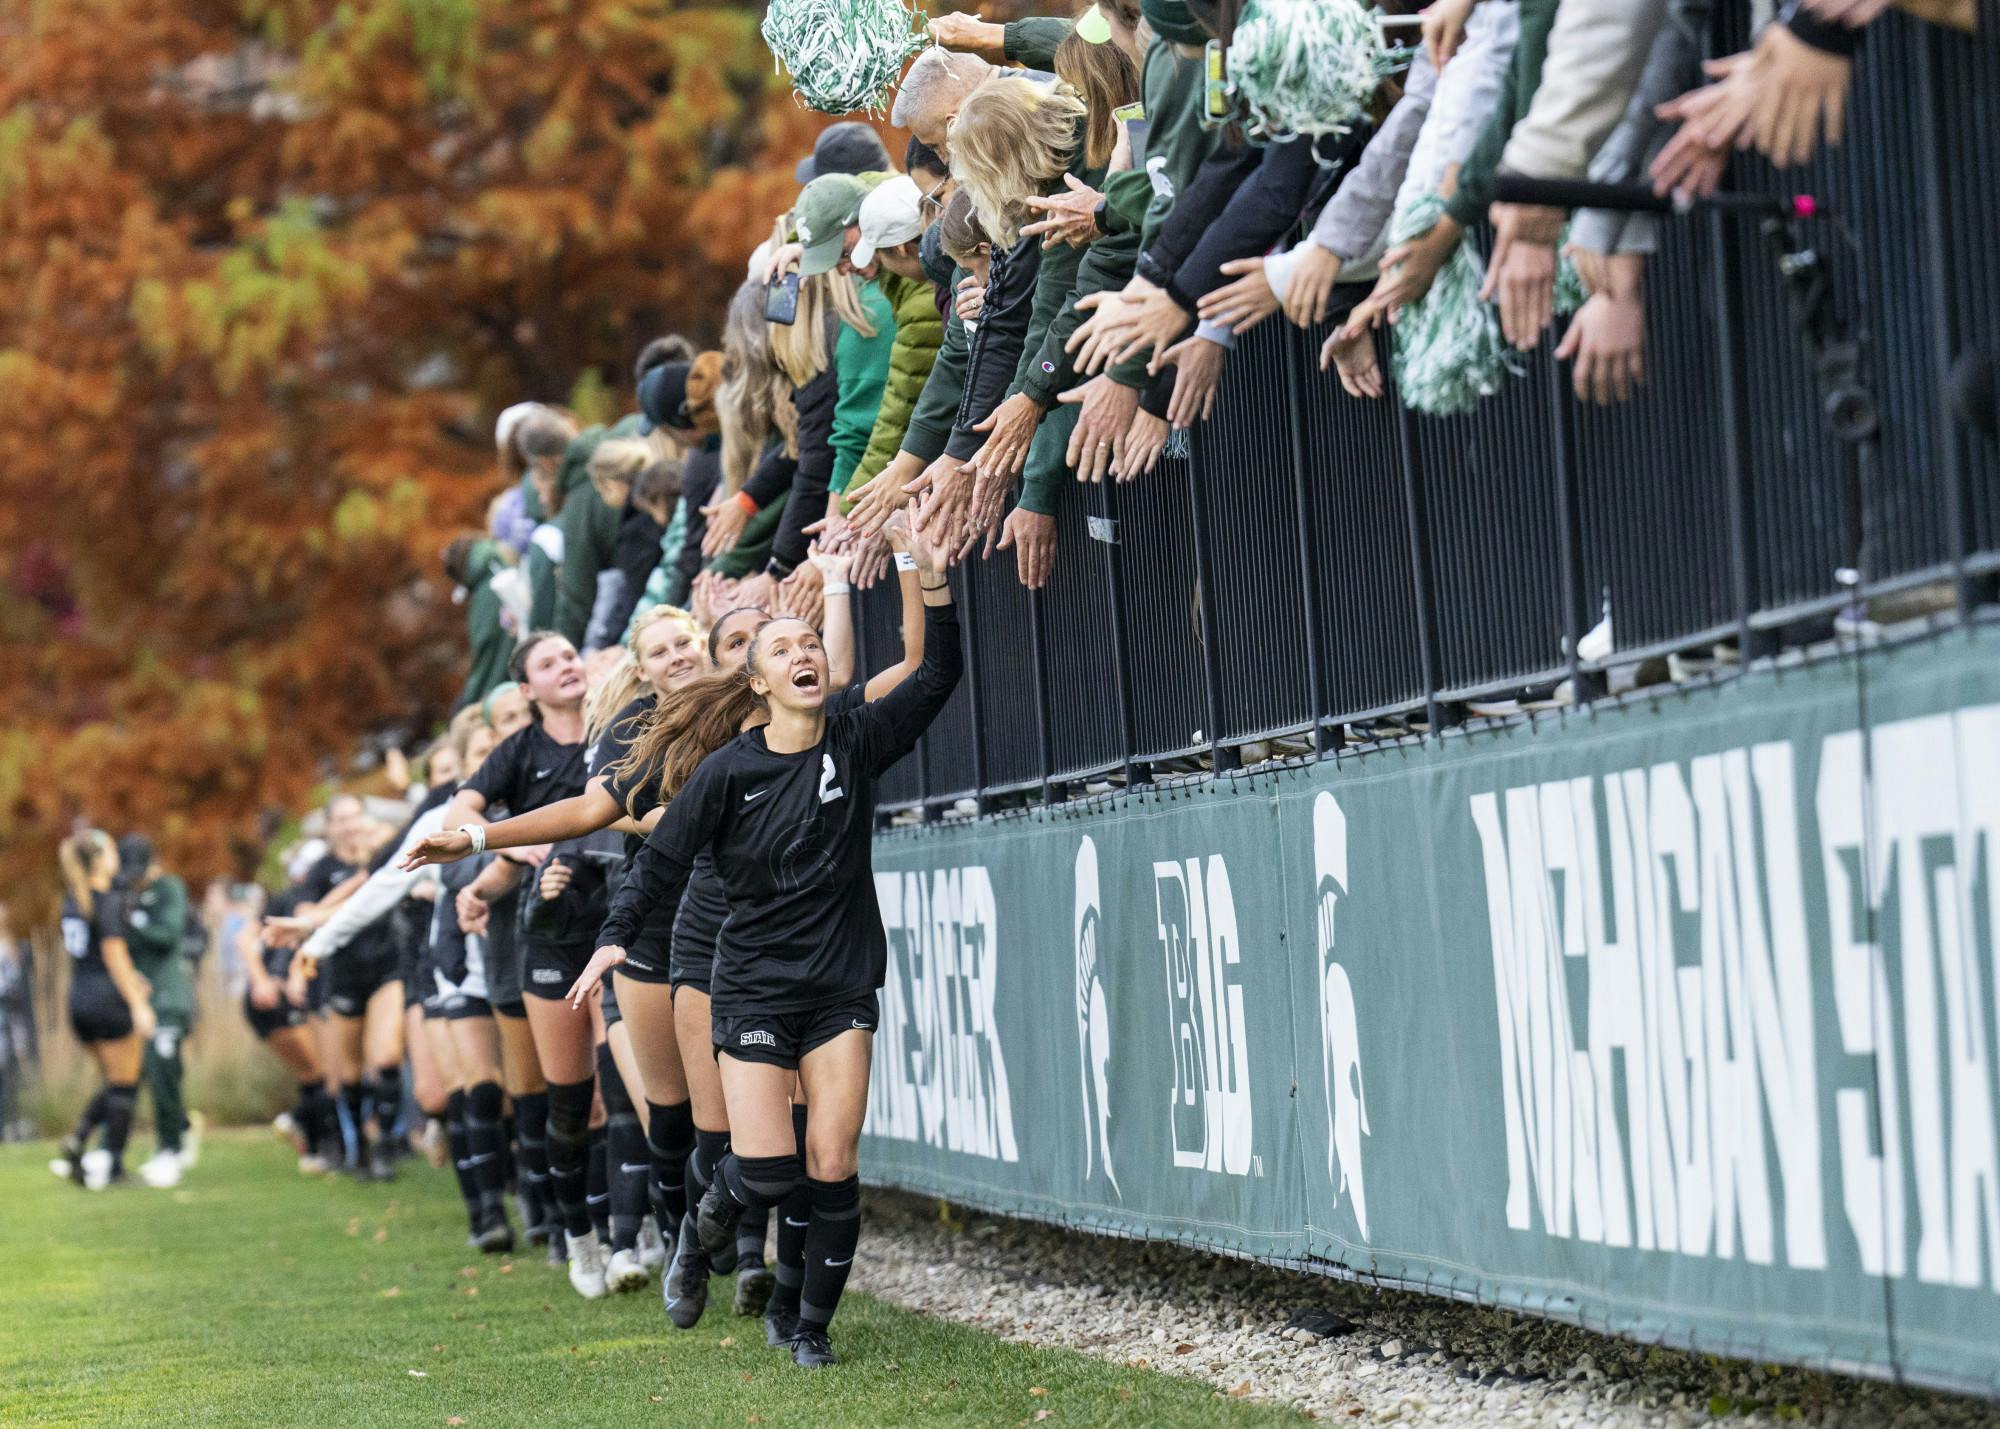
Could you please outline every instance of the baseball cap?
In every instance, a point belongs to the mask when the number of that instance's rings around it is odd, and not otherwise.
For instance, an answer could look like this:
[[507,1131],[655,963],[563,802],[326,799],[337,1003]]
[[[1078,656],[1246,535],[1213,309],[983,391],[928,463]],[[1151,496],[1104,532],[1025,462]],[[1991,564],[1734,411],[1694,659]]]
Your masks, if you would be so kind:
[[851,261],[857,267],[864,267],[873,260],[878,249],[899,245],[919,236],[923,230],[921,211],[921,192],[914,180],[905,175],[898,175],[879,184],[863,201],[859,210],[860,237],[851,255]]
[[793,209],[793,220],[803,252],[800,264],[801,276],[808,277],[832,271],[838,266],[844,250],[844,230],[855,222],[869,187],[852,174],[836,173],[819,176],[806,185]]
[[889,153],[873,127],[859,121],[845,121],[828,127],[817,136],[812,154],[800,160],[795,169],[795,180],[806,185],[816,178],[831,174],[853,174],[890,168]]

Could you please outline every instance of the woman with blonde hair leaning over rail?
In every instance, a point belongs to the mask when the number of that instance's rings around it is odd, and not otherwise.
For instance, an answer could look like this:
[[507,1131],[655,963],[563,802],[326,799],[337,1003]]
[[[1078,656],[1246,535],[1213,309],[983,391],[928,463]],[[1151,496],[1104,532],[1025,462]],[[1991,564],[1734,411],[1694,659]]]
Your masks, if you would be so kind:
[[[812,1368],[835,1363],[828,1332],[859,1240],[859,1186],[855,1168],[887,950],[871,869],[876,781],[915,742],[948,701],[963,671],[959,631],[942,556],[919,536],[911,540],[925,607],[926,641],[922,665],[877,703],[850,703],[830,714],[829,658],[817,630],[802,620],[781,617],[757,628],[741,670],[682,692],[700,711],[658,761],[665,813],[636,857],[600,936],[602,944],[569,992],[574,1004],[585,998],[605,972],[627,960],[627,948],[655,907],[678,905],[699,854],[710,853],[731,909],[713,957],[711,1034],[730,1118],[732,1144],[694,1213],[693,1232],[711,1257],[729,1246],[745,1210],[782,1204],[804,1179],[809,1198],[800,1307],[790,1340],[795,1364]],[[794,1082],[801,1082],[812,1109],[802,1166],[792,1119]],[[768,721],[734,734],[761,711]]]
[[[63,1142],[50,1170],[94,1191],[126,1181],[122,1157],[132,1125],[144,1044],[155,1028],[146,985],[134,967],[125,942],[125,900],[113,887],[119,861],[116,846],[106,833],[92,829],[74,834],[59,846],[59,862],[65,889],[60,925],[64,948],[72,961],[68,1005],[71,1028],[98,1064],[104,1083],[86,1107],[74,1130]],[[85,1168],[89,1141],[102,1128],[104,1165]]]

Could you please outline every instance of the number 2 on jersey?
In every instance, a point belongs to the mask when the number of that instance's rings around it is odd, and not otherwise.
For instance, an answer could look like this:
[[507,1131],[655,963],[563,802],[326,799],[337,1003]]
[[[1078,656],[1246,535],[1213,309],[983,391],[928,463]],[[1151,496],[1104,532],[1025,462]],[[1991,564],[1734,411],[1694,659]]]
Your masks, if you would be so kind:
[[819,801],[823,804],[844,797],[844,791],[836,782],[837,776],[835,764],[829,751],[823,754],[822,778],[819,790]]

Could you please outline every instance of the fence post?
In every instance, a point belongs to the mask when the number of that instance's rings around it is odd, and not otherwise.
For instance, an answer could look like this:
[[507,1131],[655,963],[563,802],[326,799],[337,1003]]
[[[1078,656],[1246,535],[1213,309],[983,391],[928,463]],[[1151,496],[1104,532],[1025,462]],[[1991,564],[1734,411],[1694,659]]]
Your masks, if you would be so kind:
[[[1437,696],[1442,684],[1437,647],[1437,605],[1430,559],[1428,515],[1415,430],[1416,417],[1392,386],[1387,399],[1395,401],[1415,600],[1421,673],[1429,728],[1433,735],[1459,722],[1455,713],[1439,702]],[[1382,352],[1381,361],[1385,371],[1394,371],[1389,352]],[[1377,337],[1378,350],[1384,341]]]
[[1110,631],[1113,648],[1116,699],[1121,745],[1121,765],[1127,788],[1140,782],[1141,767],[1135,762],[1137,739],[1132,690],[1133,683],[1126,614],[1126,606],[1115,482],[1099,482],[1090,486],[1103,508],[1102,514],[1089,517],[1089,535],[1104,545],[1108,598],[1111,612]]
[[975,808],[980,815],[987,811],[987,767],[982,712],[982,666],[978,613],[977,578],[969,568],[959,584],[960,598],[962,603],[968,659],[966,667],[971,735],[971,750]]
[[1210,751],[1212,769],[1219,772],[1239,765],[1235,751],[1223,747],[1219,660],[1219,625],[1214,561],[1208,528],[1209,508],[1198,443],[1191,443],[1188,467],[1191,514],[1201,638],[1201,658],[1205,697],[1205,731]]
[[1575,468],[1574,407],[1568,399],[1561,367],[1551,355],[1545,363],[1545,384],[1551,420],[1552,463],[1558,521],[1560,596],[1572,704],[1581,704],[1603,692],[1607,682],[1602,674],[1583,670],[1579,641],[1595,624],[1584,583],[1584,568],[1579,513],[1580,502]]
[[1727,216],[1713,210],[1707,217],[1707,238],[1714,279],[1707,285],[1714,320],[1722,453],[1729,494],[1728,511],[1731,569],[1731,594],[1735,607],[1740,661],[1747,662],[1757,652],[1762,638],[1751,625],[1758,598],[1750,559],[1755,540],[1755,510],[1751,495],[1741,397],[1742,367],[1739,357],[1740,337],[1732,306],[1741,288],[1737,245],[1731,242]]
[[1033,653],[1033,695],[1043,804],[1047,806],[1059,802],[1054,779],[1054,747],[1049,704],[1047,662],[1048,655],[1042,591],[1029,591],[1029,630]]
[[1320,572],[1313,553],[1312,528],[1313,505],[1304,416],[1308,388],[1305,352],[1312,340],[1309,330],[1300,338],[1287,337],[1282,349],[1287,378],[1286,396],[1294,485],[1297,545],[1305,613],[1305,638],[1311,747],[1315,758],[1324,757],[1327,697],[1323,643]]

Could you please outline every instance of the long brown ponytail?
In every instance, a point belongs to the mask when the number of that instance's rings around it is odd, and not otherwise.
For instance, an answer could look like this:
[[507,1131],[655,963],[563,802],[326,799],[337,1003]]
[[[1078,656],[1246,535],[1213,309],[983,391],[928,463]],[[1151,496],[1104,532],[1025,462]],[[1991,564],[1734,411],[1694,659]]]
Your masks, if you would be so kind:
[[110,837],[101,830],[87,829],[74,834],[59,845],[58,857],[61,874],[72,899],[86,918],[93,914],[96,891],[92,884],[92,876],[97,864],[111,848]]
[[[745,719],[764,707],[764,700],[751,689],[748,663],[735,671],[704,676],[661,696],[650,717],[623,757],[606,770],[617,782],[631,784],[635,792],[657,775],[659,799],[664,805],[685,785],[703,760],[740,734]],[[628,813],[637,816],[628,795]]]

